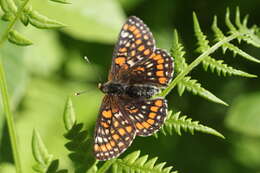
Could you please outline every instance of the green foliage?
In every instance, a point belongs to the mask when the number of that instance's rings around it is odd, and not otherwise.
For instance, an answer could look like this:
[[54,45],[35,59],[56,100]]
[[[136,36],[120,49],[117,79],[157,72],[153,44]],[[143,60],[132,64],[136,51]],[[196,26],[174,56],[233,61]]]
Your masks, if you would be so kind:
[[[226,103],[217,97],[209,91],[203,88],[200,83],[197,82],[197,80],[193,79],[192,80],[190,76],[185,76],[187,77],[184,77],[179,81],[177,85],[178,87],[178,92],[180,96],[184,93],[185,90],[192,92],[193,94],[201,96],[213,102],[221,104],[227,105]],[[183,50],[183,46],[180,42],[179,44],[178,34],[176,30],[174,31],[173,44],[171,51],[172,56],[175,58],[175,68],[177,73],[181,73],[182,72],[187,68],[188,64],[186,63],[184,55],[185,55],[185,51]],[[202,36],[203,38],[205,37],[203,36]]]
[[189,132],[194,135],[194,131],[196,131],[200,132],[217,136],[224,139],[225,137],[220,133],[212,128],[206,126],[198,123],[200,122],[198,121],[192,121],[192,119],[191,118],[187,118],[187,116],[180,116],[181,112],[178,112],[174,114],[170,111],[164,124],[164,125],[160,131],[165,135],[169,135],[168,134],[172,135],[174,131],[179,135],[181,136],[181,130],[184,130],[185,132]]
[[135,151],[126,156],[125,158],[121,159],[116,159],[116,160],[113,164],[113,172],[116,173],[128,172],[137,173],[141,172],[144,173],[176,173],[176,171],[172,171],[172,167],[165,167],[166,163],[166,162],[155,164],[158,158],[157,157],[150,159],[148,159],[148,155],[145,155],[140,157],[140,151]]
[[[29,23],[34,26],[38,28],[46,29],[59,28],[65,26],[62,23],[55,20],[49,18],[41,14],[35,10],[33,10],[32,6],[28,4],[29,0],[20,1],[8,0],[0,0],[0,5],[4,13],[2,16],[2,20],[10,22],[5,32],[0,40],[0,45],[5,39],[9,38],[7,39],[12,43],[19,45],[25,46],[33,44],[32,43],[32,42],[24,36],[16,31],[15,32],[12,28],[19,18],[24,25],[24,26],[28,26]],[[64,4],[64,1],[59,2]]]

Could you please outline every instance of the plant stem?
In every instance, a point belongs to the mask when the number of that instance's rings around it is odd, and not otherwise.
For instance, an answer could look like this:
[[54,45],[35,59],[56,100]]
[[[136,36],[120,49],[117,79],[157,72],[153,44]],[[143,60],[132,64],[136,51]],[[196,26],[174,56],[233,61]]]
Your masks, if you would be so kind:
[[9,134],[10,136],[12,149],[14,161],[16,166],[16,172],[18,173],[22,173],[21,164],[18,149],[17,145],[16,132],[15,130],[13,116],[11,111],[8,93],[7,85],[5,77],[4,67],[3,66],[2,59],[0,56],[0,86],[2,99],[4,110],[4,114],[5,114],[8,127]]
[[[0,57],[0,87],[3,105],[4,109],[4,113],[6,117],[7,124],[11,142],[13,156],[17,173],[22,173],[22,170],[18,148],[16,136],[16,133],[14,124],[13,115],[11,111],[9,98],[8,93],[7,85],[5,77],[5,73],[3,64],[2,59],[2,57]],[[0,40],[0,48],[4,42],[5,41],[8,39],[8,35],[12,28],[16,22],[20,17],[25,7],[29,1],[30,0],[25,0],[19,7],[14,19],[10,22],[8,26],[4,32]]]
[[14,25],[15,23],[20,17],[23,11],[25,6],[26,6],[29,1],[30,0],[25,0],[18,9],[17,13],[15,14],[15,18],[10,22],[7,28],[4,32],[0,40],[0,48],[3,43],[8,37],[8,35],[10,31]]
[[218,42],[207,50],[207,51],[202,54],[197,58],[183,71],[178,75],[177,76],[169,85],[160,95],[162,97],[164,97],[168,95],[171,90],[175,87],[177,83],[183,79],[190,71],[202,62],[207,56],[214,52],[224,44],[231,41],[232,40],[236,38],[240,35],[243,35],[240,33],[235,33]]

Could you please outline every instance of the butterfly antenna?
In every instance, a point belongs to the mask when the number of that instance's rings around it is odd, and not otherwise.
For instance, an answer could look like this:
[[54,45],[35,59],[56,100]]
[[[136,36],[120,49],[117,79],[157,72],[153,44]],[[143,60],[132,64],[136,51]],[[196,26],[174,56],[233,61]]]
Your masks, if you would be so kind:
[[101,75],[99,74],[97,69],[96,68],[95,69],[93,65],[92,67],[92,64],[89,60],[87,56],[84,56],[84,58],[88,64],[89,63],[91,65],[92,71],[93,71],[97,74],[99,82],[103,81],[101,79]]

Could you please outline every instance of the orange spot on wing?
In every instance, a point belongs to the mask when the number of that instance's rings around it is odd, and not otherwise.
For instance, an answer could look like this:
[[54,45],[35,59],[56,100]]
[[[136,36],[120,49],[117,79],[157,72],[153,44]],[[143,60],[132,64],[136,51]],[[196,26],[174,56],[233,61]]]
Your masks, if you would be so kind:
[[121,136],[122,136],[126,133],[124,129],[122,128],[121,127],[118,131]]
[[159,108],[160,107],[155,106],[151,106],[150,110],[154,112],[157,112]]
[[157,71],[156,74],[158,76],[164,76],[164,75],[163,71]]
[[109,126],[106,122],[101,122],[101,125],[106,128],[110,127]]
[[99,151],[100,149],[98,145],[96,144],[95,143],[94,148],[95,151]]
[[138,48],[139,51],[143,51],[145,49],[144,45],[142,45],[139,47]]
[[159,63],[157,64],[161,64],[164,63],[164,59],[162,58],[157,61]]
[[138,112],[138,109],[132,109],[134,110],[129,110],[130,113],[134,113]]
[[150,52],[149,48],[148,50],[147,48],[144,52],[145,55],[148,55]]
[[132,26],[131,27],[130,25],[129,30],[133,32],[136,28],[134,25]]
[[107,143],[106,146],[107,149],[110,150],[113,148],[111,146],[110,143]]
[[118,134],[115,134],[111,137],[115,140],[118,140],[120,138]]
[[156,102],[155,100],[155,105],[159,107],[161,107],[163,105],[163,101],[161,100],[157,100]]
[[127,48],[125,47],[121,48],[120,47],[119,52],[126,52],[127,50]]
[[123,27],[124,30],[127,30],[128,28],[128,24],[125,24]]
[[143,122],[142,124],[146,129],[150,127],[151,125],[146,122]]
[[158,64],[160,65],[157,65],[157,69],[159,69],[159,70],[163,69],[163,65],[162,64]]
[[119,57],[115,59],[115,63],[121,66],[121,65],[125,63],[126,59],[125,57]]
[[141,32],[137,29],[132,33],[136,35]]
[[100,147],[103,152],[106,151],[107,151],[107,149],[105,145],[101,145]]
[[131,133],[130,132],[132,131],[132,127],[131,126],[127,126],[126,128],[127,132]]
[[111,110],[107,110],[109,111],[103,111],[102,114],[105,118],[111,118],[112,116]]
[[161,55],[157,55],[152,58],[155,60],[157,60],[162,59]]
[[156,116],[156,113],[152,112],[150,114],[149,112],[149,116],[148,114],[149,118],[153,118],[152,119]]
[[135,124],[138,129],[143,129],[144,127],[139,123],[137,123]]
[[115,146],[115,142],[114,141],[110,141],[110,143],[112,147]]
[[139,34],[136,35],[136,38],[140,38],[141,36],[140,32]]
[[153,125],[155,121],[151,119],[148,119],[147,122],[152,125],[152,123]]
[[165,77],[161,77],[160,79],[159,77],[159,81],[161,84],[165,84],[167,80]]
[[134,42],[138,45],[142,43],[141,39],[139,39]]
[[142,67],[138,67],[137,69],[136,67],[136,71],[144,71],[146,70]]

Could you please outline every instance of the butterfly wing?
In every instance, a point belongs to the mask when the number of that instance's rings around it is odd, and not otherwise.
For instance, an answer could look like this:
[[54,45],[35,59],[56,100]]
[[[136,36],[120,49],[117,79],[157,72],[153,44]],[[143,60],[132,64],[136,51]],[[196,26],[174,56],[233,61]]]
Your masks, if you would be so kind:
[[117,44],[116,44],[113,55],[112,64],[112,65],[109,76],[109,80],[118,79],[119,75],[118,76],[119,73],[128,69],[134,65],[135,63],[152,55],[155,49],[155,42],[153,36],[148,27],[144,24],[142,20],[134,16],[132,16],[128,18],[126,22],[123,26],[120,32]]
[[94,151],[95,157],[99,160],[107,160],[116,157],[126,150],[131,144],[136,134],[135,128],[132,122],[120,109],[118,105],[118,100],[117,96],[110,96],[106,95],[103,100],[100,110],[99,117],[96,124],[94,138]]
[[130,103],[125,106],[125,110],[127,110],[129,116],[135,126],[136,130],[136,135],[141,136],[147,136],[151,135],[155,132],[160,129],[166,118],[167,112],[167,102],[165,99],[161,98],[155,98],[157,99],[145,100],[140,100],[134,101]]
[[124,82],[132,84],[148,84],[152,85],[165,87],[166,86],[170,83],[173,77],[173,72],[174,68],[173,59],[165,50],[159,49],[154,50],[154,54],[147,59],[136,64],[127,71],[120,74],[121,76],[120,78],[122,82]]

